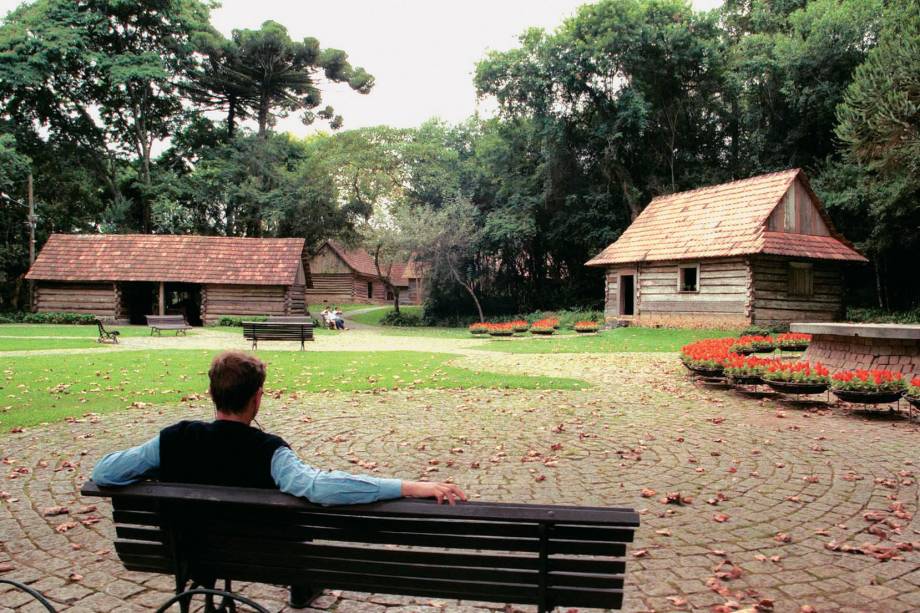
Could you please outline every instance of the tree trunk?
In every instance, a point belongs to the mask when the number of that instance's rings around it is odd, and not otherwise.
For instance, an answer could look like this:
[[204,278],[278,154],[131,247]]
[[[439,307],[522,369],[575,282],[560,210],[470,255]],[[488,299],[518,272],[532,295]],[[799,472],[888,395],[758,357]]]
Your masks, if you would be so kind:
[[400,312],[400,303],[399,299],[400,297],[398,288],[392,286],[390,290],[393,294],[394,298],[394,312],[399,315]]
[[879,309],[886,310],[885,297],[885,293],[883,290],[882,274],[881,274],[879,258],[877,255],[874,262],[874,266],[876,285],[876,287]]
[[267,137],[267,125],[269,116],[270,104],[270,94],[266,90],[261,92],[258,115],[258,137],[265,140]]
[[227,130],[227,137],[228,141],[232,141],[235,133],[235,124],[237,101],[236,95],[230,94],[228,98]]
[[481,324],[485,322],[484,314],[480,302],[473,289],[472,284],[469,284],[461,278],[452,261],[449,255],[445,257],[448,267],[455,279],[470,295],[474,302],[478,312]]

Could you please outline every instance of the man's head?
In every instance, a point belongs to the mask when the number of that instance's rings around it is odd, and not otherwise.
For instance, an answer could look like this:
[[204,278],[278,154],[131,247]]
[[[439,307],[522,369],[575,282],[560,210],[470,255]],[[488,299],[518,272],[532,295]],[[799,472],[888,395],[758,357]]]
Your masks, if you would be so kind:
[[[261,393],[266,376],[266,366],[262,361],[255,357],[240,351],[226,351],[216,356],[212,362],[208,375],[210,380],[210,394],[218,412],[230,415],[253,418],[258,411]],[[251,412],[251,416],[246,415]]]

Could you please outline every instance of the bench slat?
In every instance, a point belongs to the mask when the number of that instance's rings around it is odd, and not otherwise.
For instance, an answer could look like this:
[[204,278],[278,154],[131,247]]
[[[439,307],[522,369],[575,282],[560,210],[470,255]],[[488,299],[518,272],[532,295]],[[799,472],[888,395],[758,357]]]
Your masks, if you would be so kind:
[[437,504],[434,500],[406,499],[361,505],[334,507],[322,507],[275,490],[269,490],[203,485],[142,482],[123,488],[101,488],[89,480],[81,490],[81,495],[169,501],[177,501],[184,505],[201,502],[245,505],[249,506],[294,509],[306,512],[321,512],[366,517],[431,517],[508,521],[548,521],[576,525],[608,525],[638,527],[640,518],[633,509],[609,507],[582,507],[566,505],[531,505],[515,503],[494,503],[473,501],[450,507]]

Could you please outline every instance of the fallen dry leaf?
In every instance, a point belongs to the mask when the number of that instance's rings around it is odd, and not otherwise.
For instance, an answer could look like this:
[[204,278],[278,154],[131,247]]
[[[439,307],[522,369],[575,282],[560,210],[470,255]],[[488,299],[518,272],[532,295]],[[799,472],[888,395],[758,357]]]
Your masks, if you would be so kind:
[[66,514],[70,512],[68,507],[60,506],[51,506],[53,507],[48,507],[43,510],[42,513],[43,516],[48,517]]
[[730,516],[724,513],[716,513],[713,517],[714,522],[722,523],[726,522],[730,520]]
[[643,488],[640,493],[642,497],[646,497],[647,498],[656,495],[656,490],[649,488]]
[[774,540],[781,543],[789,543],[792,539],[790,535],[786,533],[781,532],[774,535]]
[[633,552],[632,553],[633,557],[639,558],[643,557],[647,557],[649,553],[647,549],[640,549]]

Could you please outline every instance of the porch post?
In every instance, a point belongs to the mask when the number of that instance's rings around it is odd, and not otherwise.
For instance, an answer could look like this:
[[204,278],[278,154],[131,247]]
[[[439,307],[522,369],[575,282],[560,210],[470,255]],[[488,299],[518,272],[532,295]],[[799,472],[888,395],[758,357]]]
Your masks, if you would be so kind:
[[160,281],[159,285],[158,306],[158,315],[165,315],[165,282]]

